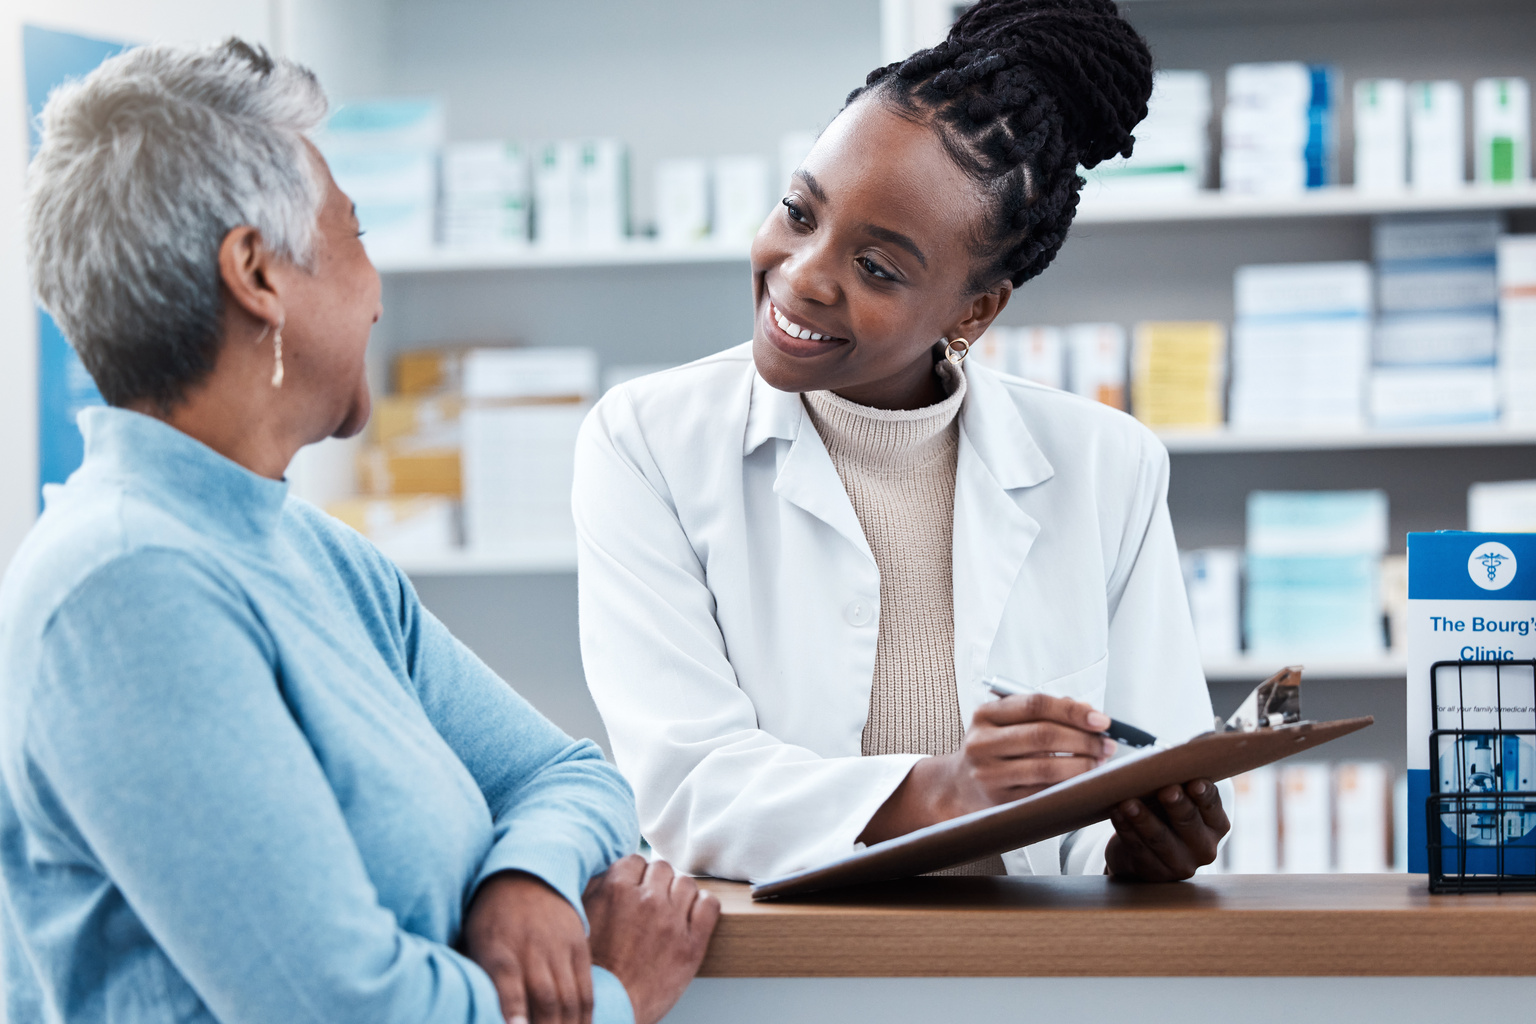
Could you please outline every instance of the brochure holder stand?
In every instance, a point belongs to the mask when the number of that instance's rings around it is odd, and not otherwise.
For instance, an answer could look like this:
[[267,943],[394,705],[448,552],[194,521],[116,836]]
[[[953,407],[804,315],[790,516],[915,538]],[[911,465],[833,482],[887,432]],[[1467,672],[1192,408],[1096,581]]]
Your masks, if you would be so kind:
[[1429,739],[1431,784],[1425,815],[1431,893],[1536,891],[1536,661],[1439,661],[1431,667],[1430,689],[1432,730]]

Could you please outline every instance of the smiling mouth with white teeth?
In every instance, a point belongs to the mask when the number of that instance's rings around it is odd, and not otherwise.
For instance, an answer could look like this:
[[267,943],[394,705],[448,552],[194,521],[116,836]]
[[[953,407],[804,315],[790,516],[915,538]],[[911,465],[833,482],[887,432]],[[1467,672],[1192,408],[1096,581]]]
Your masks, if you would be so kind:
[[801,327],[789,320],[778,310],[776,306],[770,303],[770,311],[780,329],[790,336],[803,340],[822,341],[835,341],[846,340],[832,336],[820,334]]

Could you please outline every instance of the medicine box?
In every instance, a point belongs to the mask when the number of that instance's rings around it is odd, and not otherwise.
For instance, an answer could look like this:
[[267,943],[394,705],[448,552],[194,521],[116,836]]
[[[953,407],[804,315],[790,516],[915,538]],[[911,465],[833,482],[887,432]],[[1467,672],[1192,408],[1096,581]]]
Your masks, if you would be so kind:
[[1388,544],[1388,498],[1384,491],[1250,492],[1247,503],[1247,598],[1243,613],[1249,654],[1265,658],[1294,659],[1300,656],[1370,657],[1384,649],[1379,561]]
[[1225,872],[1235,874],[1268,874],[1277,871],[1279,852],[1279,790],[1278,767],[1267,765],[1233,778],[1234,800],[1231,816],[1232,829],[1225,844]]
[[517,144],[497,141],[451,143],[444,148],[442,162],[442,192],[440,214],[440,237],[443,245],[452,248],[484,248],[525,245],[529,241],[531,198],[528,159],[526,152]]
[[1137,126],[1134,153],[1129,157],[1115,157],[1085,174],[1090,183],[1083,195],[1093,201],[1140,201],[1196,193],[1205,183],[1212,95],[1209,76],[1200,71],[1160,70],[1154,74],[1154,85],[1146,118]]
[[588,403],[555,403],[468,407],[463,414],[464,502],[465,544],[472,549],[487,552],[544,548],[574,543],[575,530],[570,501],[577,433],[590,407]]
[[387,556],[395,559],[447,555],[457,543],[457,514],[454,500],[429,494],[391,497],[357,497],[334,502],[326,506],[326,511],[364,535]]
[[769,207],[769,162],[755,155],[717,157],[714,163],[714,186],[712,192],[712,238],[721,243],[744,246],[750,244],[764,221]]
[[1387,315],[1378,321],[1375,328],[1375,362],[1383,366],[1474,364],[1493,364],[1497,354],[1498,322],[1495,316],[1485,313],[1430,313]]
[[[1408,533],[1409,595],[1405,632],[1407,644],[1406,726],[1408,782],[1408,871],[1420,873],[1428,871],[1426,800],[1430,795],[1432,714],[1430,676],[1434,663],[1473,660],[1503,662],[1536,659],[1536,534],[1450,532]],[[1442,720],[1466,721],[1468,728],[1495,727],[1492,669],[1463,670],[1463,701],[1458,705],[1455,685],[1440,691]],[[1531,716],[1529,685],[1521,695],[1518,687],[1510,687],[1501,710],[1508,727],[1525,727]],[[1450,828],[1438,821],[1434,823],[1448,844],[1457,842]]]
[[1331,869],[1332,825],[1332,770],[1327,763],[1292,763],[1280,766],[1280,868],[1287,873],[1320,874]]
[[571,215],[574,245],[588,249],[611,249],[620,245],[628,234],[629,165],[627,148],[622,142],[612,139],[586,139],[576,142],[576,166],[572,199],[573,207]]
[[688,246],[704,241],[709,235],[711,167],[707,160],[678,158],[659,161],[655,169],[655,205],[657,237],[661,244],[669,246]]
[[1014,329],[1013,372],[1025,379],[1057,389],[1065,388],[1066,366],[1065,345],[1062,332],[1059,328],[1047,326],[1032,326]]
[[1380,366],[1372,373],[1369,398],[1371,420],[1374,426],[1386,429],[1463,425],[1494,422],[1499,417],[1499,377],[1495,366]]
[[594,350],[571,347],[528,347],[506,346],[467,349],[463,354],[462,387],[465,400],[469,403],[541,400],[580,401],[595,398],[599,387],[598,358]]
[[1438,215],[1378,218],[1372,225],[1372,254],[1377,263],[1400,263],[1410,261],[1445,261],[1487,258],[1494,253],[1505,227],[1500,214]]
[[459,448],[404,447],[392,445],[368,445],[359,452],[358,469],[360,489],[364,494],[382,497],[390,496],[432,494],[456,498],[462,494],[462,468]]
[[1363,260],[1309,263],[1248,265],[1239,267],[1234,274],[1234,297],[1237,316],[1245,318],[1368,316],[1372,309],[1373,275],[1371,265]]
[[576,198],[581,154],[577,143],[569,141],[551,141],[535,147],[532,167],[533,219],[533,238],[538,245],[553,249],[567,249],[577,245]]
[[1414,82],[1409,89],[1410,182],[1415,191],[1449,191],[1461,188],[1465,184],[1464,99],[1460,82],[1445,80]]
[[1391,855],[1391,802],[1392,774],[1389,764],[1373,761],[1345,761],[1334,767],[1334,871],[1342,873],[1373,873],[1388,871]]
[[1468,526],[1472,531],[1536,533],[1536,480],[1505,481],[1472,483],[1468,492]]
[[1215,321],[1149,321],[1135,324],[1132,354],[1132,412],[1144,423],[1153,427],[1215,428],[1224,421],[1227,342],[1225,325]]
[[1407,87],[1405,81],[1394,79],[1365,79],[1356,82],[1354,88],[1354,185],[1357,190],[1369,193],[1401,192],[1407,185],[1408,124],[1407,119]]
[[371,257],[418,254],[434,245],[439,157],[444,138],[444,114],[442,104],[429,98],[391,98],[353,102],[338,108],[315,139],[338,185],[356,205],[358,218],[366,233],[364,243]]
[[1522,78],[1486,78],[1475,82],[1473,103],[1474,123],[1474,169],[1476,180],[1485,183],[1507,183],[1524,182],[1530,179],[1530,105],[1528,82]]
[[457,447],[460,442],[459,427],[462,399],[453,393],[432,395],[389,395],[374,397],[368,427],[369,440],[378,444],[405,444],[417,447]]
[[1499,239],[1497,261],[1499,289],[1499,364],[1502,408],[1505,422],[1512,426],[1528,426],[1536,424],[1536,235],[1513,235]]
[[1114,323],[1080,323],[1069,325],[1065,330],[1067,365],[1066,385],[1074,393],[1121,410],[1127,409],[1127,380],[1128,368],[1126,331],[1121,325]]
[[1240,653],[1241,631],[1241,581],[1242,551],[1236,548],[1206,548],[1182,552],[1180,558],[1189,605],[1202,660],[1208,663],[1236,659]]

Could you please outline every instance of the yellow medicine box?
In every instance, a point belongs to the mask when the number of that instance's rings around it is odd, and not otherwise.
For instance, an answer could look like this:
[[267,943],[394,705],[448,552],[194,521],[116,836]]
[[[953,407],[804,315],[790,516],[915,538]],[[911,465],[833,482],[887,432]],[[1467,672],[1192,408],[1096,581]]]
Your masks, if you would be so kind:
[[433,494],[457,498],[462,495],[462,476],[460,452],[458,448],[400,448],[371,445],[364,448],[359,457],[359,482],[362,493],[379,496]]

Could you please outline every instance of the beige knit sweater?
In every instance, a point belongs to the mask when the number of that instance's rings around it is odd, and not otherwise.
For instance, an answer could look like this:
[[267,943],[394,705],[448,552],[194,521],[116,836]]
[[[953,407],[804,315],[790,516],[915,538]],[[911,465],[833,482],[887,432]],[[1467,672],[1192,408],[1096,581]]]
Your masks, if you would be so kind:
[[[955,678],[952,564],[953,517],[959,444],[958,414],[966,394],[965,375],[943,360],[936,368],[950,394],[938,404],[907,412],[862,407],[827,391],[807,392],[802,399],[844,485],[874,557],[880,577],[880,615],[870,709],[861,744],[863,755],[910,753],[941,756],[960,749],[964,736]],[[996,874],[1004,872],[1001,858],[989,858],[944,874]]]
[[963,738],[955,680],[952,575],[953,510],[959,434],[958,413],[966,392],[965,377],[943,361],[948,399],[918,410],[883,410],[860,406],[825,390],[804,394],[805,404],[845,487],[875,559],[880,578],[880,615],[870,712],[861,740],[864,755],[908,753],[939,755],[958,750]]

